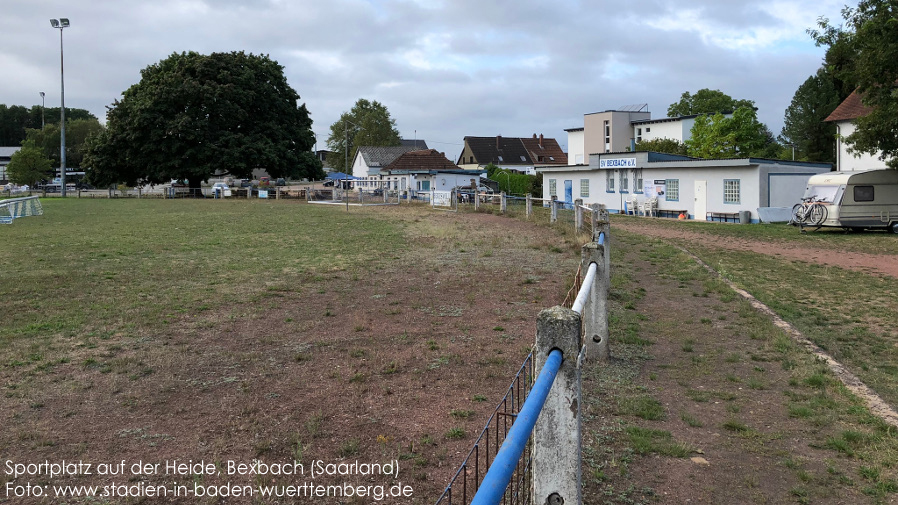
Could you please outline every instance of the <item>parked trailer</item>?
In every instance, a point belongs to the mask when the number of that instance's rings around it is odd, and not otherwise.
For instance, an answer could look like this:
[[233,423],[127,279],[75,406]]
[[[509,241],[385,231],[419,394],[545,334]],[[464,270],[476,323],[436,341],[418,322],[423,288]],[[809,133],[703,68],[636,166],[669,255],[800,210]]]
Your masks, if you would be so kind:
[[898,169],[880,169],[867,171],[849,172],[831,172],[815,175],[810,178],[804,195],[805,198],[813,198],[824,203],[827,207],[827,218],[822,222],[821,226],[861,229],[885,228],[894,233],[898,233]]

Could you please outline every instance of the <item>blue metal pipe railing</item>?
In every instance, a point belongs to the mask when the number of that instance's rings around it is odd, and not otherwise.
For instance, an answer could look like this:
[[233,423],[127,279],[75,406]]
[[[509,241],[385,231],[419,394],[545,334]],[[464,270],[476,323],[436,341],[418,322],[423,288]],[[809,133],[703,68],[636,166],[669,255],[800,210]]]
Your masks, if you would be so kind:
[[600,232],[597,242],[600,245],[604,245],[605,239],[605,232]]
[[549,353],[545,363],[517,417],[513,424],[470,505],[495,505],[500,502],[529,439],[535,424],[562,363],[563,357],[560,350],[555,349]]

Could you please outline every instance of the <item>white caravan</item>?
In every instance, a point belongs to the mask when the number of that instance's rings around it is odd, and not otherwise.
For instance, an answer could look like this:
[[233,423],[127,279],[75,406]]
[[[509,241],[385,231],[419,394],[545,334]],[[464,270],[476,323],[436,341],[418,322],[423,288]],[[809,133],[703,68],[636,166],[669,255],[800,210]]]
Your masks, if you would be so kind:
[[841,172],[830,172],[812,176],[808,182],[804,197],[823,202],[827,209],[827,218],[820,224],[823,226],[862,229],[875,228],[886,228],[894,233],[898,233],[898,169],[881,169],[880,170]]

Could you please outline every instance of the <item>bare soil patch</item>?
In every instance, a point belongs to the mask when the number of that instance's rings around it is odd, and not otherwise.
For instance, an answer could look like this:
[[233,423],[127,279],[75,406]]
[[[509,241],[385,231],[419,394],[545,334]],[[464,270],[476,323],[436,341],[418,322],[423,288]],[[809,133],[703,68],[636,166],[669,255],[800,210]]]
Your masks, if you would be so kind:
[[[30,366],[3,367],[0,382],[4,394],[0,399],[0,459],[28,463],[50,461],[131,462],[201,461],[225,467],[227,461],[280,463],[293,461],[338,463],[399,461],[399,477],[358,475],[327,477],[167,475],[17,479],[19,483],[106,485],[112,483],[232,485],[293,484],[401,484],[413,486],[414,496],[385,502],[431,504],[441,492],[532,345],[537,311],[560,302],[578,263],[579,244],[550,228],[488,214],[435,213],[425,208],[352,209],[400,222],[408,245],[391,257],[373,257],[361,268],[322,269],[289,286],[274,283],[247,304],[186,314],[171,322],[166,331],[142,333],[137,337],[109,336],[92,344],[105,350],[102,361],[71,360],[43,372]],[[305,503],[311,499],[231,498],[228,503]],[[152,503],[219,503],[219,498],[153,498]],[[44,500],[16,498],[15,503],[98,503],[94,500],[66,498]],[[326,499],[323,503],[370,503],[371,499]],[[100,503],[141,503],[149,501],[126,497]],[[1,486],[14,480],[0,473]],[[52,345],[74,347],[74,343],[61,341]]]
[[[898,277],[898,257],[893,255],[871,254],[853,251],[839,251],[803,245],[795,241],[763,241],[734,238],[709,241],[710,235],[683,228],[679,229],[669,226],[660,226],[656,221],[645,219],[638,222],[631,221],[615,221],[614,226],[621,229],[644,235],[677,241],[679,243],[700,242],[705,246],[725,249],[749,251],[794,260],[844,268],[893,277]],[[800,234],[796,228],[795,233]]]

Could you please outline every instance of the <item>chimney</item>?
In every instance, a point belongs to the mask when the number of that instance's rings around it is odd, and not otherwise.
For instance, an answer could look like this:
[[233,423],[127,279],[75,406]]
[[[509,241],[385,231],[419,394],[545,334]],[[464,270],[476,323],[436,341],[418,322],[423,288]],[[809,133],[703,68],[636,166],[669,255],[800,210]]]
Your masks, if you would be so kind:
[[497,135],[496,140],[496,148],[497,150],[501,148],[500,146],[501,140],[501,135]]
[[543,134],[540,134],[539,137],[539,145],[542,149],[543,145],[543,141],[544,137]]
[[537,138],[537,135],[534,133],[532,138],[535,139]]

